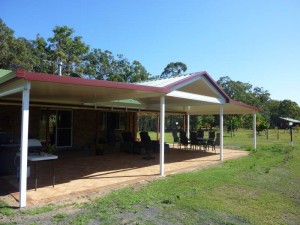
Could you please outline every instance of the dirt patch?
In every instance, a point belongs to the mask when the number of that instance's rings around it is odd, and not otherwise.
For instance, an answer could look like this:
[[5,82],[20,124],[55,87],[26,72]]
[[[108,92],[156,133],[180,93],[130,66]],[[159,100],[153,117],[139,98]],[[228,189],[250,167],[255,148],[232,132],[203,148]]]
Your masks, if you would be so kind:
[[[25,225],[36,224],[41,224],[45,225],[52,224],[60,224],[55,219],[58,214],[66,218],[62,218],[63,223],[68,223],[69,222],[78,215],[84,213],[85,208],[81,207],[86,203],[89,203],[99,197],[104,196],[110,193],[110,192],[116,188],[108,190],[104,190],[84,195],[79,195],[50,202],[26,206],[26,208],[19,209],[19,202],[11,195],[4,195],[0,197],[0,200],[5,202],[9,204],[10,208],[14,209],[15,215],[13,216],[0,215],[0,224],[12,223]],[[36,210],[45,206],[49,206],[53,208],[50,212],[44,212],[36,215],[26,214],[26,211],[31,210]],[[116,218],[120,218],[124,223],[122,224],[129,224],[125,222],[134,217],[127,213],[125,214],[120,213]],[[149,183],[146,181],[142,181],[134,184],[134,190],[138,191]],[[93,221],[89,221],[89,224],[102,224],[97,220]],[[122,188],[125,186],[121,186],[118,188]]]

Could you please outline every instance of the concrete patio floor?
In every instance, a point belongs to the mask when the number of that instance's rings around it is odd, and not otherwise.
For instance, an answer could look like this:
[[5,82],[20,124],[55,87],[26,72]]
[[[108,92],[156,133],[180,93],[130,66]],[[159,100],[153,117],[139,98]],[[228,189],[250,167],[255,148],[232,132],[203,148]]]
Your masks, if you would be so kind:
[[[115,189],[139,182],[152,180],[160,177],[159,172],[159,154],[151,153],[156,158],[149,160],[142,159],[146,155],[137,155],[122,153],[119,152],[101,155],[97,155],[72,158],[60,158],[55,162],[56,180],[55,187],[52,187],[52,166],[50,161],[41,162],[37,164],[38,178],[38,187],[35,192],[34,186],[35,182],[34,177],[34,167],[31,165],[31,175],[28,179],[27,205],[31,205],[50,202],[87,194],[107,191]],[[217,149],[217,154],[209,152],[175,149],[171,149],[165,155],[165,175],[198,169],[220,163],[219,149]],[[19,197],[17,176],[1,177],[7,184],[2,188],[7,188],[9,192],[17,201]],[[236,158],[248,155],[249,152],[236,150],[224,149],[224,160]]]

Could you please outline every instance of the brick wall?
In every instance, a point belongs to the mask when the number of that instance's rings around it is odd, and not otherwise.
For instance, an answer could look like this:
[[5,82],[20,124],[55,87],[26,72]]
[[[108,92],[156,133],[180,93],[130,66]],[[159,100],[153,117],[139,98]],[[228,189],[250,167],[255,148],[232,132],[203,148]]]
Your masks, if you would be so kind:
[[87,145],[91,145],[92,148],[96,141],[96,115],[97,111],[91,110],[73,110],[73,146],[77,148],[83,148],[89,146]]
[[[21,127],[22,107],[20,106],[10,106],[0,105],[0,132],[8,132],[16,134],[21,134]],[[29,137],[38,138],[39,126],[39,116],[40,112],[38,107],[30,107],[29,120]]]

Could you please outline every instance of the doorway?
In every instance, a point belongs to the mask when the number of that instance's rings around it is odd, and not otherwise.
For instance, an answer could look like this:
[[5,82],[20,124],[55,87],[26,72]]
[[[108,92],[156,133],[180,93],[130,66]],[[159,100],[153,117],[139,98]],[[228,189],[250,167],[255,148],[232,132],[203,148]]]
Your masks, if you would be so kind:
[[47,143],[54,145],[57,147],[72,147],[72,123],[73,115],[72,110],[60,110],[46,109],[42,109],[41,111],[40,128],[40,140],[42,140]]

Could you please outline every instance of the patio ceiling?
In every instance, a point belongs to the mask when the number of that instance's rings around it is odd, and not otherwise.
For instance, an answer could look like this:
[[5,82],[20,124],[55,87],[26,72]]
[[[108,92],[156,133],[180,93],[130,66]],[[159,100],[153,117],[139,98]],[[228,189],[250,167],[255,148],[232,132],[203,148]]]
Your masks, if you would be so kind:
[[251,114],[259,110],[258,108],[237,102],[231,100],[206,72],[201,72],[173,78],[152,81],[134,84],[77,78],[27,72],[18,69],[15,73],[8,72],[0,77],[0,101],[20,102],[22,99],[22,93],[17,90],[29,80],[31,86],[30,93],[30,104],[58,106],[92,108],[99,107],[111,107],[125,109],[160,111],[160,97],[165,95],[166,101],[166,112],[185,113],[198,115],[205,114],[219,114],[221,105],[223,104],[225,114]]

